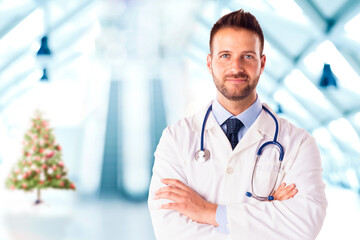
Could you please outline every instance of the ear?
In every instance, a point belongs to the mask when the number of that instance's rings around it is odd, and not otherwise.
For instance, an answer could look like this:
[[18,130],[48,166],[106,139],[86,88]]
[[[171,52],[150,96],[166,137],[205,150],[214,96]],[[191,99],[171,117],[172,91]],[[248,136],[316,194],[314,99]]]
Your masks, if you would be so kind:
[[266,61],[266,55],[264,54],[262,55],[260,61],[261,59],[261,65],[260,74],[262,74],[264,70]]
[[211,60],[211,54],[208,54],[207,57],[207,67],[210,74],[212,74],[212,69],[211,62],[212,58]]

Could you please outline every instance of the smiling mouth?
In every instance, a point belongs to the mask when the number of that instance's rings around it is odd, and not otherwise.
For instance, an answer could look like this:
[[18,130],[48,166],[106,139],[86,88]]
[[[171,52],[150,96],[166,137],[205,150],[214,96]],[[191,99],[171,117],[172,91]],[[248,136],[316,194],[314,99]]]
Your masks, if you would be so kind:
[[248,76],[245,74],[241,73],[239,74],[229,75],[225,76],[225,79],[228,81],[236,83],[239,82],[239,83],[244,82],[248,80]]
[[233,78],[229,77],[225,79],[227,80],[225,81],[228,81],[234,83],[242,83],[247,81],[247,78],[245,77],[237,78]]

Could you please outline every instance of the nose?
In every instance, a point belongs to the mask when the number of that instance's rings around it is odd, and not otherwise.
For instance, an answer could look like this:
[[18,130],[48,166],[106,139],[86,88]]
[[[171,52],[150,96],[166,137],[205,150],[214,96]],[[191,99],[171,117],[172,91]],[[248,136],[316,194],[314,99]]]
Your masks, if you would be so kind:
[[231,67],[231,72],[235,74],[241,72],[243,72],[244,71],[243,66],[243,64],[240,59],[235,58],[232,60]]

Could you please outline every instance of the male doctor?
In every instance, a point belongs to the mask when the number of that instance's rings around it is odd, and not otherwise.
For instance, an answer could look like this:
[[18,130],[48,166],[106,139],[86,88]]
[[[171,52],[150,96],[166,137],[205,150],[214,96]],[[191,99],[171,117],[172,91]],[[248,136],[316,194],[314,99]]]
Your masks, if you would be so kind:
[[[251,13],[240,10],[225,15],[214,24],[210,34],[210,53],[207,57],[207,66],[217,89],[217,97],[201,111],[165,129],[156,151],[148,202],[155,234],[158,240],[241,239],[308,240],[315,239],[321,229],[326,213],[327,202],[324,191],[325,186],[322,180],[321,159],[314,139],[305,130],[297,128],[286,120],[279,117],[265,104],[261,103],[256,91],[257,84],[265,66],[266,57],[263,53],[264,39],[261,27],[256,19]],[[260,146],[269,141],[273,141],[276,130],[275,120],[279,125],[277,140],[283,147],[284,155],[282,163],[279,162],[280,149],[272,144],[265,147],[261,156],[257,161],[257,153]],[[199,151],[203,124],[204,126],[204,148],[208,150],[200,160],[195,154]],[[268,200],[270,194],[274,199]],[[205,118],[207,110],[210,114]]]

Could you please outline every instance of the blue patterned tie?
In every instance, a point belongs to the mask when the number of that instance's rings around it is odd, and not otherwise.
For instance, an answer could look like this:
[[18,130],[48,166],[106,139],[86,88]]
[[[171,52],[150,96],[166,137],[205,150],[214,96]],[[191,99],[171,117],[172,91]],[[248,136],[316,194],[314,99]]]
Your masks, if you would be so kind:
[[243,125],[243,124],[239,119],[235,118],[230,119],[230,118],[225,121],[225,122],[227,126],[227,131],[226,135],[230,142],[232,147],[232,149],[234,149],[238,143],[238,133],[239,131]]

